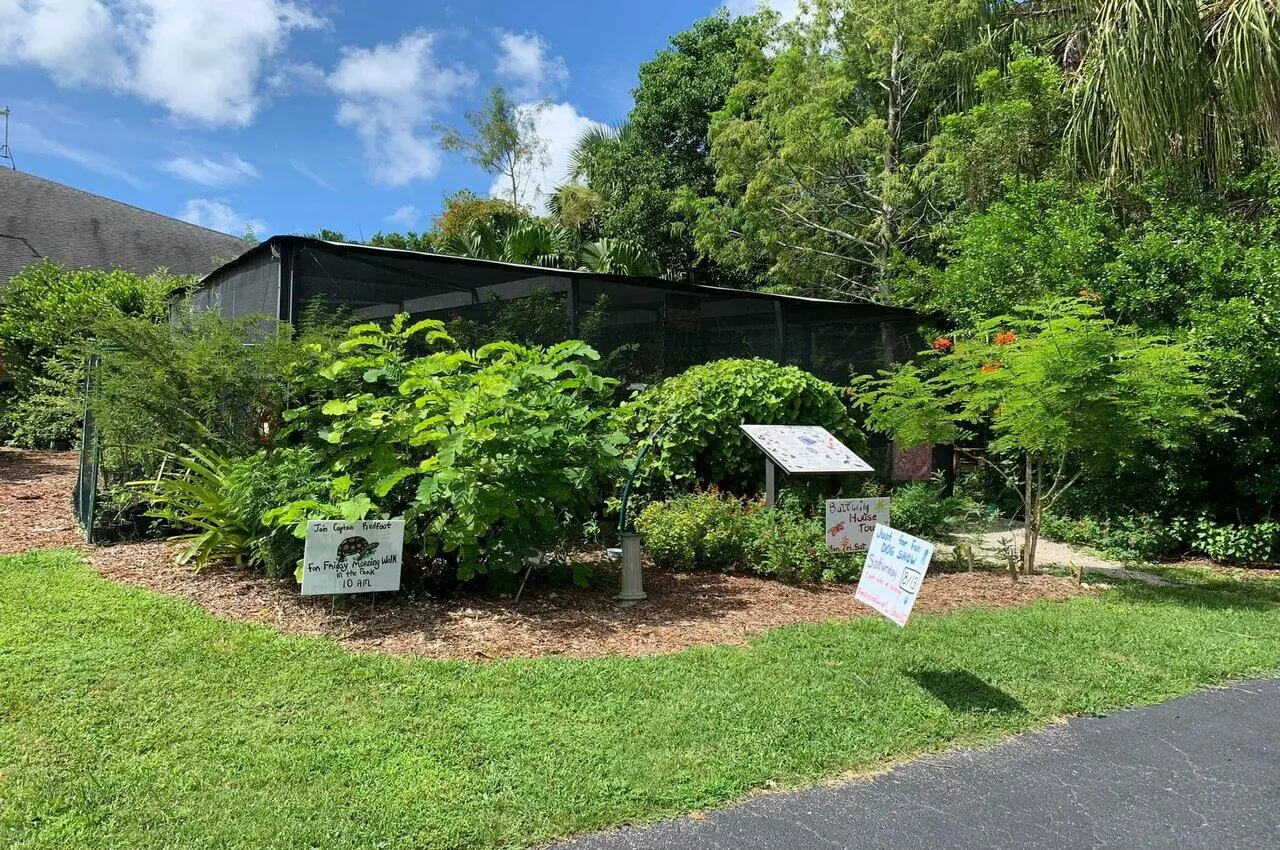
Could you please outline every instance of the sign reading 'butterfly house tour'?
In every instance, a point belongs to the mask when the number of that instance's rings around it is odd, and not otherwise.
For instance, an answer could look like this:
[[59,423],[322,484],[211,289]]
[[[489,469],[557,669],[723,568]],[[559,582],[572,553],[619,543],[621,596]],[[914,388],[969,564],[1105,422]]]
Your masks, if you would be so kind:
[[828,550],[844,552],[861,552],[868,551],[876,525],[888,525],[890,521],[890,499],[886,497],[851,499],[834,499],[826,501],[826,541]]
[[359,593],[398,590],[400,586],[404,529],[404,520],[369,520],[345,521],[326,520],[308,522],[302,574],[302,595]]
[[856,598],[887,617],[900,626],[905,626],[921,586],[934,550],[933,544],[883,525],[876,525],[856,593]]

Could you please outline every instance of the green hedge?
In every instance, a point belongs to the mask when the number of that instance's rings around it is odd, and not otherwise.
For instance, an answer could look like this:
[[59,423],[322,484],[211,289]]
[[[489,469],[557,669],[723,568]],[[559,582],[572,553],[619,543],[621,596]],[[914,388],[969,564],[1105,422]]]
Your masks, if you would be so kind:
[[760,502],[748,502],[712,489],[648,504],[636,521],[636,527],[645,537],[645,550],[659,568],[687,571],[691,570],[740,571],[796,582],[856,580],[860,574],[864,556],[831,552],[826,549],[824,521],[795,511],[767,509]]
[[646,457],[637,479],[637,491],[658,496],[712,486],[743,494],[758,493],[763,483],[763,457],[740,430],[741,423],[822,425],[856,451],[865,450],[865,439],[850,417],[841,389],[798,368],[760,359],[728,359],[700,365],[650,387],[619,408],[616,419],[637,447],[659,431],[658,441]]

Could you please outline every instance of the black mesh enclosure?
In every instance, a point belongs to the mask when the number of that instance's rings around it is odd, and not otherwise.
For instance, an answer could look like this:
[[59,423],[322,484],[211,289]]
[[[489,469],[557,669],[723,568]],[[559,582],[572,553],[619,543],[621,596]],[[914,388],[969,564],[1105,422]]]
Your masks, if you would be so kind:
[[760,357],[797,365],[837,384],[910,357],[919,347],[917,315],[910,311],[874,305],[775,295],[648,278],[559,270],[286,236],[270,239],[207,276],[192,297],[197,308],[216,308],[230,318],[262,312],[290,322],[309,304],[343,308],[360,318],[378,320],[403,312],[443,320],[463,345],[499,338],[544,345],[567,338],[583,338],[602,352],[602,370],[631,383],[649,383],[699,363],[731,357]]
[[279,317],[280,305],[280,261],[270,252],[264,252],[254,257],[252,251],[233,262],[238,264],[235,273],[215,280],[208,278],[194,293],[192,299],[193,307],[197,309],[217,308],[226,317],[237,317],[259,314]]

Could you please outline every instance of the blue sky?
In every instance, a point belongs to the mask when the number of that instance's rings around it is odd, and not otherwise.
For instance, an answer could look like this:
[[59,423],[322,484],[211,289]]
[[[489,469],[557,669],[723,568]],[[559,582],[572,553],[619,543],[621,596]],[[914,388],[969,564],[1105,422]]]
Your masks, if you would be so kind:
[[[637,67],[663,47],[670,36],[717,9],[720,0],[587,0],[406,2],[338,0],[0,0],[0,106],[11,106],[10,144],[19,170],[239,235],[249,225],[261,236],[329,228],[366,238],[379,230],[425,229],[446,194],[464,187],[489,195],[494,180],[438,146],[435,124],[461,125],[463,110],[479,106],[489,85],[500,81],[524,102],[546,104],[537,119],[551,161],[530,178],[531,188],[562,183],[565,151],[591,121],[616,123],[628,112]],[[735,13],[752,9],[755,0],[728,0]],[[770,0],[785,13],[797,0]]]

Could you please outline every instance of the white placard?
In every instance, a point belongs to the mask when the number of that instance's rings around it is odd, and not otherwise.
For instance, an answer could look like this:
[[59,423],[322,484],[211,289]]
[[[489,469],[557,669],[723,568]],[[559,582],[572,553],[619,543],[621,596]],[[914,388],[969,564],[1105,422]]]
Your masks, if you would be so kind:
[[797,425],[756,425],[742,424],[741,428],[752,441],[776,464],[789,474],[846,473],[874,471],[872,467],[821,426]]
[[400,586],[404,529],[404,519],[393,520],[321,521],[308,522],[302,574],[302,595],[361,593],[398,590]]
[[856,598],[881,613],[900,626],[905,626],[935,549],[933,544],[883,525],[876,525],[856,593]]
[[829,550],[843,552],[859,552],[868,551],[876,525],[888,525],[890,521],[890,500],[887,496],[878,498],[836,499],[826,501],[826,545]]

